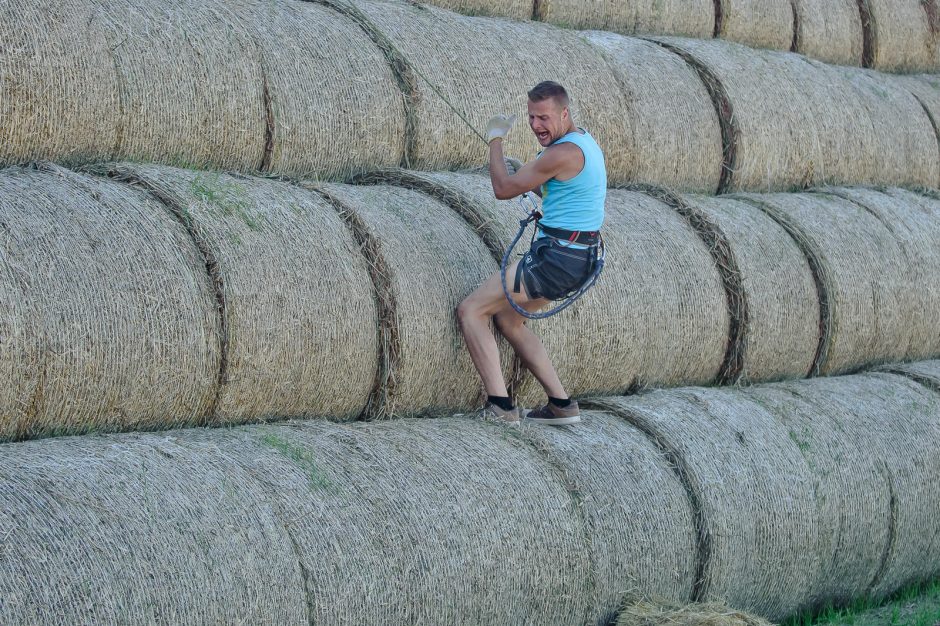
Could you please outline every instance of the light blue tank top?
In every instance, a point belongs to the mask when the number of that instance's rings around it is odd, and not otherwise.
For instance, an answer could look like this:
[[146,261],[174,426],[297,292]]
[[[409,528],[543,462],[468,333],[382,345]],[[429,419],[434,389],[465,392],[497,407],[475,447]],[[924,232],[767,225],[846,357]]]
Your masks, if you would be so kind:
[[607,184],[606,166],[602,151],[592,136],[586,131],[582,134],[576,131],[567,134],[555,141],[552,145],[569,142],[579,146],[584,156],[584,165],[580,173],[567,181],[559,181],[553,178],[542,185],[542,225],[573,231],[599,231],[603,223]]

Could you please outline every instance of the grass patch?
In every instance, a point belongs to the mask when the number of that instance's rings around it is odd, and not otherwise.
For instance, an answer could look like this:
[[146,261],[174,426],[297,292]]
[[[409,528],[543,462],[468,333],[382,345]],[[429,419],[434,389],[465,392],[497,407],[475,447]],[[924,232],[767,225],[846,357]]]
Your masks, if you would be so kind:
[[274,449],[294,463],[306,473],[312,488],[335,493],[335,487],[317,466],[311,453],[303,448],[273,434],[269,434],[262,437],[262,443]]
[[197,199],[217,208],[226,216],[235,216],[242,220],[249,229],[255,231],[259,229],[259,224],[249,213],[252,204],[246,198],[246,189],[241,185],[235,182],[226,182],[221,179],[221,175],[216,173],[196,175],[191,184],[191,190]]
[[935,626],[940,625],[940,579],[929,583],[912,585],[903,589],[881,602],[867,598],[860,599],[847,606],[839,607],[829,606],[817,611],[808,611],[792,617],[782,623],[781,626]]

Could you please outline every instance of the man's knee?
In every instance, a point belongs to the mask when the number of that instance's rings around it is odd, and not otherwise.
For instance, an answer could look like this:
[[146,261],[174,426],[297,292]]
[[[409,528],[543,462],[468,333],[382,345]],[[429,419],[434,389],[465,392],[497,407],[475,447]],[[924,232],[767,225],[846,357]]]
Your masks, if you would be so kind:
[[521,330],[524,326],[525,319],[513,311],[505,311],[494,315],[494,322],[499,332],[504,336],[509,337]]
[[480,317],[478,308],[471,298],[469,296],[459,303],[456,310],[457,321],[462,329],[466,322]]

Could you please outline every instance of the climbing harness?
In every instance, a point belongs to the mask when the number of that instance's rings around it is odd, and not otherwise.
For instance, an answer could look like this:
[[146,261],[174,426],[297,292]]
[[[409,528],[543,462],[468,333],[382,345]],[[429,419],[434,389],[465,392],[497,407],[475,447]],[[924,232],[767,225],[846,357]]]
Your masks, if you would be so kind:
[[535,226],[532,236],[534,242],[542,214],[535,202],[527,192],[518,197],[519,203],[527,214],[525,218],[520,221],[520,227],[515,237],[506,250],[501,261],[500,272],[501,283],[504,294],[513,309],[527,319],[545,319],[563,311],[570,306],[593,286],[603,270],[606,254],[605,245],[602,237],[598,232],[598,243],[588,248],[594,250],[594,267],[591,273],[581,286],[566,295],[560,304],[548,311],[532,313],[526,310],[515,302],[508,288],[507,281],[507,271],[513,251],[525,232],[529,224],[534,222]]

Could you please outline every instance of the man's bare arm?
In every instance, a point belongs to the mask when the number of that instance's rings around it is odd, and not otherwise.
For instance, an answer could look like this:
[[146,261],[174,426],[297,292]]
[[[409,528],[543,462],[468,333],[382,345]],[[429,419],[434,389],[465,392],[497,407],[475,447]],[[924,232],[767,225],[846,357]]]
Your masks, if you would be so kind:
[[583,166],[583,153],[575,144],[561,144],[549,147],[540,158],[525,165],[514,174],[510,175],[507,170],[503,158],[502,141],[498,139],[490,142],[490,174],[494,193],[497,199],[510,199],[527,192],[534,192],[541,196],[541,186],[550,179],[559,176],[566,178],[565,174],[573,169],[575,175]]

